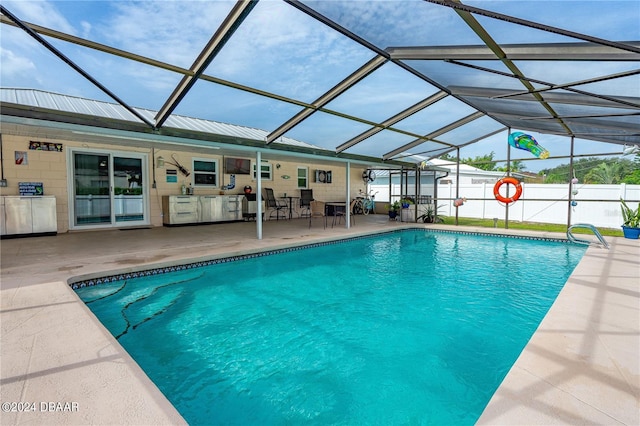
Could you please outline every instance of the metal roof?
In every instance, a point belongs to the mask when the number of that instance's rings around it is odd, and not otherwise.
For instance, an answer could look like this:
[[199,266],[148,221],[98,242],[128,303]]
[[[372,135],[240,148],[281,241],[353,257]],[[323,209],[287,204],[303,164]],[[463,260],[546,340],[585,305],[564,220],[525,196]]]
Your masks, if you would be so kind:
[[[190,66],[154,59],[151,55],[171,57],[176,51],[124,49],[22,19],[2,5],[2,22],[7,27],[17,27],[74,70],[78,79],[88,82],[119,105],[73,97],[16,90],[13,102],[45,108],[140,123],[150,132],[160,133],[167,128],[193,130],[214,135],[236,136],[260,146],[275,144],[320,150],[337,158],[370,158],[381,163],[398,160],[415,162],[416,156],[434,158],[484,140],[499,133],[517,130],[625,145],[640,145],[640,35],[637,24],[640,2],[627,2],[619,8],[602,5],[595,13],[631,23],[627,42],[612,38],[611,28],[577,20],[581,8],[598,8],[598,2],[570,2],[576,16],[558,16],[568,2],[487,2],[440,0],[384,2],[375,1],[288,1],[280,2],[250,1],[199,3],[227,11],[216,16],[215,26]],[[216,68],[239,49],[236,39],[262,41],[254,35],[268,15],[269,29],[284,31],[298,20],[308,27],[308,43],[295,50],[284,43],[273,48],[273,64],[262,62],[253,74]],[[79,65],[85,55],[105,55],[115,63],[173,76],[174,91],[159,96],[152,86],[138,98],[122,99],[123,81],[86,61]],[[292,73],[286,68],[305,50],[312,50],[314,38],[325,34],[344,50],[326,53],[327,47],[316,47],[324,59],[335,52],[343,63],[354,63],[349,73],[331,75],[331,66],[313,62],[312,55]],[[243,104],[245,110],[264,112],[263,126],[221,124],[210,115],[223,115],[226,102]],[[186,23],[183,34],[173,34],[176,46],[197,30]],[[281,75],[277,80],[266,78],[270,66],[280,67]],[[175,113],[181,109],[197,111],[198,119]],[[196,110],[195,99],[217,99]],[[154,103],[155,108],[132,107],[133,102]],[[109,88],[93,75],[112,81]],[[298,87],[306,73],[306,91]],[[152,6],[161,11],[170,1]],[[256,114],[237,120],[257,120]],[[276,37],[269,44],[278,45]]]
[[[137,118],[121,105],[117,104],[30,89],[0,88],[0,100],[5,108],[10,104],[40,108],[44,110],[50,110],[73,113],[81,115],[111,119],[138,122]],[[223,135],[256,140],[266,140],[267,131],[230,124],[177,115],[172,115],[166,122],[167,127],[208,133],[215,135]],[[284,137],[279,140],[282,144],[313,149],[320,149],[319,147],[289,138]],[[145,109],[133,107],[140,115],[152,120],[158,112]]]

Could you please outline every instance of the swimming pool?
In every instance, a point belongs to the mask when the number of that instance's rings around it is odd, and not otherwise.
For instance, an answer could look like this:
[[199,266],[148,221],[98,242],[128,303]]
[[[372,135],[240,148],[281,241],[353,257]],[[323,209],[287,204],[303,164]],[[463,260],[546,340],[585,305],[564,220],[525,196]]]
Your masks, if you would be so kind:
[[148,271],[143,276],[77,289],[79,295],[191,424],[244,424],[315,423],[326,424],[387,423],[473,424],[519,354],[584,253],[585,247],[551,241],[418,230],[399,232],[262,256],[257,256],[164,274]]

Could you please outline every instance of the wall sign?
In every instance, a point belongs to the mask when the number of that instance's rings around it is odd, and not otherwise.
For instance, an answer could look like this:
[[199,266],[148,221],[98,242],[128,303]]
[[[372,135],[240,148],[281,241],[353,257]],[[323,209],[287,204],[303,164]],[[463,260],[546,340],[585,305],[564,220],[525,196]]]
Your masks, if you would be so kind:
[[36,141],[30,141],[29,146],[29,150],[39,150],[46,151],[63,152],[63,144],[61,143],[44,142]]
[[44,196],[43,186],[43,182],[19,182],[19,196]]
[[167,169],[165,170],[166,176],[166,182],[169,183],[176,183],[178,182],[177,175],[177,170],[175,169]]

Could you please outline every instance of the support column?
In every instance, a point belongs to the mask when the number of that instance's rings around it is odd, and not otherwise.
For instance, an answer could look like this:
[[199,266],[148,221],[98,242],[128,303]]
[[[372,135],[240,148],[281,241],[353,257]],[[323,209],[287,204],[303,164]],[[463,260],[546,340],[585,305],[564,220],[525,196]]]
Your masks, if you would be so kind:
[[[459,199],[459,180],[460,172],[459,174],[460,158],[460,149],[458,146],[456,149],[456,182],[455,199]],[[455,206],[455,225],[458,225],[458,208],[459,207]]]
[[256,196],[257,202],[256,224],[257,238],[260,241],[263,237],[263,226],[262,220],[263,220],[262,197],[262,192],[261,169],[261,153],[259,150],[256,155],[256,166],[257,198]]
[[[511,176],[510,162],[511,146],[510,144],[507,144],[507,177]],[[507,203],[505,209],[505,229],[508,229],[509,221],[509,207],[510,203]],[[506,197],[509,198],[509,185],[505,185],[506,187]],[[508,132],[508,136],[511,132],[511,129],[509,127]]]
[[570,146],[570,152],[569,175],[569,190],[567,200],[568,205],[567,216],[567,228],[571,227],[571,215],[572,205],[571,207],[572,197],[573,184],[572,180],[574,175],[573,159],[574,153],[574,136],[572,136]]
[[346,166],[346,187],[345,214],[346,228],[349,229],[351,221],[350,201],[351,197],[350,190],[350,170],[351,166],[350,162],[347,162],[345,168]]

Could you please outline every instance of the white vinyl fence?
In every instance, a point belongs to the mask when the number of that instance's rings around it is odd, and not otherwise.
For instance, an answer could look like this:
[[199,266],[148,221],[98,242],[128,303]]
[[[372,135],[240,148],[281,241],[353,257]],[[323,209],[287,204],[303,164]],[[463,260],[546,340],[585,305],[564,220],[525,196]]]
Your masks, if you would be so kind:
[[[518,221],[567,224],[568,209],[571,208],[571,223],[588,223],[598,227],[613,228],[620,228],[622,221],[619,199],[629,200],[631,208],[636,208],[640,199],[640,185],[611,185],[577,184],[572,188],[579,192],[575,195],[569,194],[569,184],[544,184],[522,183],[523,193],[519,200],[509,205],[508,220]],[[490,183],[481,184],[461,184],[459,188],[460,197],[467,198],[467,202],[458,209],[458,217],[491,219],[496,218],[504,221],[507,207],[495,200],[493,193],[494,184]],[[437,195],[438,215],[455,216],[456,212],[452,200],[456,198],[456,187],[452,184],[440,184]],[[375,201],[389,199],[389,190],[388,185],[371,186],[374,191],[380,191]],[[433,186],[424,184],[421,190],[421,195],[433,195]],[[577,206],[569,207],[570,200],[576,200]],[[398,194],[400,189],[394,186],[393,193]],[[514,189],[510,186],[510,193],[514,194]]]

